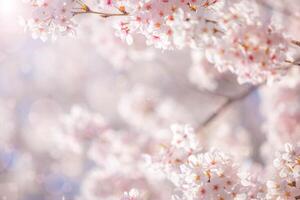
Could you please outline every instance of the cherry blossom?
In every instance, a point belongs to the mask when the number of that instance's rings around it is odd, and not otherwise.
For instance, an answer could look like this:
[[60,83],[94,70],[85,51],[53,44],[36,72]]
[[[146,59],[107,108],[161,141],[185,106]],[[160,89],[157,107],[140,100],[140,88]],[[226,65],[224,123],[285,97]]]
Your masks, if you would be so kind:
[[176,199],[238,199],[245,195],[246,187],[242,185],[241,179],[238,175],[238,170],[232,159],[227,155],[217,150],[211,150],[203,153],[201,147],[190,142],[190,138],[195,135],[190,127],[177,125],[172,127],[174,135],[170,147],[165,150],[164,149],[157,160],[157,158],[153,160],[155,166],[160,166],[167,176],[174,184],[180,192],[173,197]]
[[268,191],[266,197],[268,199],[298,199],[300,195],[299,176],[299,146],[293,146],[290,144],[286,144],[284,151],[280,152],[277,157],[274,161],[274,165],[277,170],[277,177],[273,180],[267,182]]
[[25,0],[33,9],[32,18],[27,20],[23,20],[22,23],[25,27],[25,29],[29,29],[32,33],[33,38],[39,38],[45,41],[50,35],[54,39],[60,34],[73,34],[73,29],[74,31],[75,24],[72,19],[74,15],[74,11],[86,8],[79,1],[75,0],[66,0],[62,1],[58,0]]
[[[74,33],[77,22],[73,19],[76,15],[89,14],[94,14],[106,19],[112,17],[110,25],[116,29],[116,34],[112,34],[102,31],[104,36],[117,36],[129,44],[133,44],[136,35],[142,35],[148,45],[161,49],[181,49],[185,47],[199,48],[206,53],[209,61],[213,63],[220,72],[229,71],[237,75],[239,84],[249,82],[255,84],[266,82],[270,83],[279,79],[286,74],[290,64],[294,64],[294,60],[286,54],[293,42],[291,39],[282,33],[276,26],[263,20],[263,14],[255,2],[234,0],[219,0],[179,1],[140,1],[132,0],[87,2],[79,0],[59,1],[52,0],[48,1],[28,1],[33,8],[32,18],[28,20],[23,20],[22,24],[33,33],[34,38],[40,38],[45,41],[49,35],[55,38],[60,34]],[[118,50],[118,57],[112,60],[127,60],[127,54]],[[102,54],[108,52],[101,49]],[[211,82],[210,88],[214,87]],[[109,38],[112,42],[115,39]]]
[[287,44],[287,40],[283,35],[272,28],[262,25],[246,25],[238,29],[233,29],[231,33],[228,35],[228,39],[218,44],[218,46],[213,48],[211,54],[212,56],[211,61],[215,64],[219,71],[225,71],[229,70],[237,75],[239,83],[250,82],[254,84],[257,84],[265,82],[271,83],[275,80],[279,79],[286,74],[288,67],[288,63],[286,63],[287,57],[286,53],[288,50],[289,45]]

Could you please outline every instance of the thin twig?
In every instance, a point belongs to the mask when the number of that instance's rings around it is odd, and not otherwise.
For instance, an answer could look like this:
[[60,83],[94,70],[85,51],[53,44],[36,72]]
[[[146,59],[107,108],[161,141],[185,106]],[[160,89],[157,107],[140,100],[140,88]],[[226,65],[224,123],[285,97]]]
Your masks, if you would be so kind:
[[126,16],[129,14],[127,13],[107,13],[95,11],[90,10],[90,11],[74,12],[73,13],[74,15],[83,14],[95,14],[100,16],[104,18],[118,16]]
[[286,64],[287,63],[292,65],[286,69],[292,68],[290,67],[292,66],[300,66],[300,65],[299,61],[295,61],[285,60]]
[[95,14],[100,16],[104,18],[116,16],[126,16],[130,14],[124,10],[124,11],[119,9],[120,13],[109,13],[97,11],[92,10],[89,6],[80,1],[77,2],[81,5],[81,8],[78,9],[81,11],[74,11],[73,13],[74,15],[83,14]]

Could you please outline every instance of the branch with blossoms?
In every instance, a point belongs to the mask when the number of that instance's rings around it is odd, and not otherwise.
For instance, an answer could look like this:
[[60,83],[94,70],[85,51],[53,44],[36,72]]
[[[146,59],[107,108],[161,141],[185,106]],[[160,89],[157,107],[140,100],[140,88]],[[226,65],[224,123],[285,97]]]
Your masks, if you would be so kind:
[[[25,10],[22,25],[34,38],[44,40],[56,40],[54,44],[36,42],[21,35],[11,20],[22,7],[13,0],[0,0],[0,25],[3,30],[0,35],[0,98],[0,194],[8,199],[52,199],[105,200],[300,200],[300,59],[299,24],[300,8],[299,0],[70,0],[23,0]],[[77,33],[77,38],[66,38]]]
[[124,7],[119,7],[118,10],[121,13],[108,13],[97,11],[92,10],[89,6],[80,0],[76,0],[80,6],[80,8],[76,8],[75,11],[71,12],[75,15],[84,14],[95,14],[100,16],[101,17],[105,18],[117,16],[125,16],[129,15],[125,9]]
[[173,137],[170,144],[163,146],[162,151],[157,155],[152,156],[151,163],[155,169],[162,172],[175,186],[176,193],[171,197],[174,199],[207,199],[211,200],[216,199],[232,199],[236,200],[241,199],[286,199],[297,200],[300,196],[300,188],[298,179],[300,151],[299,145],[286,144],[283,150],[280,151],[274,160],[274,166],[266,181],[256,173],[255,169],[248,171],[245,175],[241,175],[242,170],[240,169],[231,156],[216,149],[207,151],[203,151],[202,147],[196,141],[194,131],[188,126],[173,125],[172,128]]
[[[243,0],[237,2],[225,0],[221,1],[202,0],[194,2],[190,1],[175,2],[169,1],[155,2],[157,1],[147,1],[143,2],[137,1],[101,1],[94,6],[99,7],[109,12],[95,11],[82,0],[70,1],[60,1],[56,0],[46,1],[29,0],[33,10],[33,18],[23,21],[24,26],[32,32],[34,38],[40,38],[45,41],[49,36],[56,39],[58,35],[74,34],[76,25],[75,16],[85,14],[95,14],[105,18],[117,16],[123,16],[120,18],[113,18],[117,23],[116,34],[123,40],[132,43],[134,34],[141,34],[146,38],[146,43],[160,49],[168,50],[171,49],[181,49],[185,47],[190,47],[195,48],[199,51],[203,51],[207,58],[216,68],[219,72],[229,71],[237,75],[239,83],[246,83],[259,84],[265,82],[270,82],[281,79],[286,73],[286,65],[293,64],[298,65],[294,60],[287,57],[287,52],[292,51],[292,44],[299,46],[299,42],[295,40],[290,41],[287,37],[271,24],[265,24],[261,18],[260,13],[254,13],[257,11],[255,2]],[[115,13],[116,9],[119,13]]]

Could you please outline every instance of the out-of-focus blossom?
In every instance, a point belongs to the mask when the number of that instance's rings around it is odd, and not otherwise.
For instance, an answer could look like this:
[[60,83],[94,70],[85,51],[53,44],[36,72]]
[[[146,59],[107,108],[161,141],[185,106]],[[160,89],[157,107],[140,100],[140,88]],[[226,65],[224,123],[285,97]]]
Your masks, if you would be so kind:
[[203,89],[212,91],[217,89],[218,85],[218,81],[221,77],[221,75],[214,66],[213,64],[208,61],[202,51],[193,51],[192,54],[192,65],[189,71],[189,77],[190,81],[199,87],[199,89]]
[[139,85],[135,87],[131,91],[123,96],[120,101],[119,107],[119,111],[122,117],[130,124],[140,129],[147,129],[143,131],[155,131],[163,129],[173,123],[181,123],[188,122],[193,123],[186,111],[176,102],[171,99],[164,97],[157,91],[154,89]]
[[64,125],[64,133],[72,136],[76,139],[84,141],[87,140],[91,140],[96,137],[107,129],[108,125],[107,124],[101,115],[92,113],[90,113],[82,108],[78,106],[74,106],[71,110],[70,114],[63,117],[62,121]]
[[[80,197],[93,200],[99,198],[115,200],[113,199],[119,199],[123,192],[128,190],[131,188],[136,188],[143,193],[146,199],[163,199],[170,195],[170,186],[166,182],[164,186],[160,185],[165,181],[158,177],[152,177],[152,173],[146,167],[143,154],[149,153],[149,143],[151,143],[151,139],[147,139],[137,134],[121,132],[121,131],[108,130],[100,135],[93,142],[88,152],[88,158],[95,162],[96,168],[92,169],[86,177],[82,185]],[[165,189],[163,193],[160,192],[161,189]],[[158,186],[157,183],[161,183]]]
[[206,147],[215,147],[219,150],[226,153],[231,155],[234,159],[240,161],[244,159],[248,159],[252,152],[252,145],[250,140],[249,133],[244,129],[240,127],[231,127],[229,124],[225,123],[224,124],[220,124],[211,134],[207,136],[206,140],[204,142]]
[[0,146],[5,146],[5,145],[10,143],[15,133],[16,124],[14,124],[14,115],[15,103],[9,99],[5,100],[6,99],[0,99],[0,127],[1,131],[0,138]]
[[129,45],[115,34],[115,30],[112,26],[116,20],[115,19],[111,19],[107,21],[106,19],[98,20],[93,19],[95,18],[88,18],[82,21],[81,27],[78,31],[78,37],[86,39],[90,42],[91,48],[95,49],[99,56],[107,62],[113,65],[114,69],[121,71],[125,71],[130,69],[138,63],[149,61],[155,58],[156,54],[155,53],[154,48],[148,46],[145,42],[144,37],[138,34],[132,35],[133,43]]
[[294,70],[289,77],[289,80],[278,83],[271,88],[267,89],[267,88],[264,89],[263,98],[263,103],[261,109],[266,119],[264,124],[263,129],[266,133],[267,139],[263,147],[264,155],[272,148],[281,146],[286,142],[290,143],[295,144],[299,143],[299,139],[300,127],[299,123],[300,121],[300,100],[299,89],[300,87],[299,70]]

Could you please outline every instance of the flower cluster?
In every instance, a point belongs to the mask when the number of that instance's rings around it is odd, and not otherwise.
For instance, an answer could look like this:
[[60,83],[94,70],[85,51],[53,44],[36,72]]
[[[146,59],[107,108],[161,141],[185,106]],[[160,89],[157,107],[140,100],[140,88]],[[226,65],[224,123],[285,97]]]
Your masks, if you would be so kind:
[[288,64],[286,62],[287,58],[286,54],[288,47],[286,40],[281,33],[277,32],[271,28],[263,25],[246,25],[239,29],[234,29],[228,34],[228,38],[212,49],[211,55],[212,55],[211,61],[213,62],[220,71],[224,71],[229,70],[238,75],[238,81],[241,83],[249,82],[256,84],[266,82],[270,82],[270,83],[279,78],[286,73]]
[[[28,2],[33,6],[32,19],[22,21],[25,27],[33,32],[33,36],[44,40],[51,35],[55,37],[60,34],[72,33],[76,24],[73,17],[79,14],[96,14],[103,18],[114,17],[109,26],[116,29],[115,35],[130,44],[134,44],[136,35],[142,35],[148,45],[161,49],[181,49],[185,47],[191,47],[203,52],[207,58],[220,72],[229,71],[237,75],[239,83],[249,83],[257,84],[266,82],[271,83],[286,74],[290,64],[295,61],[286,56],[292,41],[271,23],[265,22],[259,8],[255,2],[247,0],[201,0],[163,1],[145,0],[141,1],[133,0],[120,0],[88,2],[77,0],[66,0],[62,1],[52,0],[33,0]],[[106,46],[108,50],[104,48],[106,42],[113,41],[111,31],[106,32],[106,25],[102,25],[100,32],[106,35],[103,48],[100,52],[105,56],[110,52],[117,51],[115,61],[128,59],[128,55],[114,46]],[[215,88],[216,84],[212,82],[203,81],[209,89]],[[88,4],[94,5],[99,11],[92,10]],[[198,75],[209,70],[206,69],[198,70]],[[210,69],[208,74],[213,74]]]
[[45,41],[50,35],[54,39],[61,34],[74,34],[74,29],[76,24],[74,23],[72,19],[76,10],[80,11],[81,9],[85,9],[84,5],[78,0],[25,0],[25,2],[30,4],[33,9],[31,18],[27,20],[22,20],[22,23],[25,27],[25,29],[29,29],[32,33],[33,38],[39,38]]
[[272,199],[283,199],[292,200],[300,198],[300,186],[299,184],[300,166],[299,162],[300,158],[300,152],[299,145],[293,146],[290,144],[286,144],[284,151],[280,153],[274,161],[274,165],[277,169],[277,173],[274,180],[268,181],[267,186],[268,186],[268,190],[266,198],[271,200]]
[[270,166],[264,170],[271,170],[266,175],[262,176],[263,170],[259,169],[254,166],[250,170],[245,172],[243,169],[238,167],[237,163],[233,160],[231,156],[215,149],[204,152],[199,144],[191,143],[191,139],[195,136],[193,130],[188,126],[184,126],[174,125],[172,128],[174,136],[172,141],[169,146],[164,145],[161,153],[157,156],[152,157],[151,163],[154,168],[162,172],[175,186],[175,190],[172,198],[180,200],[184,199],[188,200],[197,199],[247,199],[251,200],[258,199],[274,199],[281,200],[285,199],[294,200],[300,198],[299,178],[300,166],[299,162],[300,156],[299,145],[293,146],[289,144],[285,144],[285,151],[280,152],[274,162],[274,167]]
[[185,199],[234,199],[241,198],[244,194],[245,187],[242,185],[240,177],[237,175],[238,173],[237,169],[233,162],[229,157],[224,154],[216,150],[212,150],[208,152],[189,156],[188,162],[180,167],[181,169],[179,176],[183,178],[183,180],[179,180],[178,184],[182,192]]
[[246,191],[247,187],[242,185],[241,179],[238,175],[238,170],[232,159],[227,155],[217,150],[211,150],[207,152],[203,152],[201,146],[197,143],[195,143],[195,134],[192,128],[188,126],[182,126],[174,125],[172,128],[174,135],[170,146],[163,147],[163,151],[159,154],[158,158],[151,159],[154,167],[162,170],[168,178],[176,187],[176,192],[173,196],[174,199],[188,199],[186,200],[195,199],[236,199],[241,198],[246,195]]
[[150,159],[152,163],[154,168],[162,170],[167,176],[171,176],[173,172],[177,172],[180,171],[180,166],[187,162],[188,157],[193,154],[202,150],[200,145],[194,132],[192,128],[188,125],[184,126],[177,125],[173,125],[171,128],[173,136],[170,144],[163,144],[158,156],[155,156]]
[[201,34],[208,36],[210,34],[215,34],[217,30],[214,23],[212,13],[216,13],[223,7],[224,1],[218,0],[203,0],[191,1],[187,0],[181,1],[140,1],[131,0],[127,1],[105,1],[108,7],[119,8],[119,10],[124,10],[131,15],[127,18],[120,21],[119,26],[120,34],[122,38],[128,38],[132,32],[137,32],[141,33],[146,37],[147,43],[163,49],[168,49],[176,47],[181,47],[185,44],[190,44],[197,38],[205,38]]

